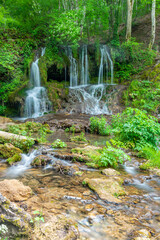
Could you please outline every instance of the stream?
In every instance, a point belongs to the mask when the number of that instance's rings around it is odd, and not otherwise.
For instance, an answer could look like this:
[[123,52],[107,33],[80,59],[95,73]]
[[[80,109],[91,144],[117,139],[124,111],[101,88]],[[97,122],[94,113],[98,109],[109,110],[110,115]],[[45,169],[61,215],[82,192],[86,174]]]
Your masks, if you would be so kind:
[[[3,160],[0,164],[0,179],[18,179],[33,190],[33,196],[26,201],[28,213],[37,209],[42,209],[46,220],[49,215],[63,214],[73,221],[77,222],[81,240],[97,240],[135,239],[137,231],[146,229],[151,235],[151,238],[136,238],[139,239],[160,239],[160,177],[139,170],[140,160],[131,154],[131,162],[126,162],[118,169],[124,182],[124,187],[127,194],[120,197],[121,203],[110,202],[100,199],[97,194],[82,183],[85,178],[106,178],[101,174],[100,170],[89,168],[83,163],[75,162],[59,159],[54,156],[55,151],[49,145],[41,146],[37,149],[32,151],[27,155],[22,153],[22,160],[16,165],[8,168]],[[52,159],[51,163],[44,167],[37,168],[33,168],[30,164],[35,157],[42,154],[44,154]],[[63,130],[52,133],[48,138],[50,143],[59,138],[66,142],[69,136]],[[97,144],[101,146],[105,145],[106,137],[100,137],[96,135],[87,134],[86,137],[92,144]],[[66,175],[60,167],[59,171],[54,167],[57,163],[70,169]],[[72,174],[72,168],[82,172],[82,175],[76,175]],[[69,149],[77,144],[67,142]]]

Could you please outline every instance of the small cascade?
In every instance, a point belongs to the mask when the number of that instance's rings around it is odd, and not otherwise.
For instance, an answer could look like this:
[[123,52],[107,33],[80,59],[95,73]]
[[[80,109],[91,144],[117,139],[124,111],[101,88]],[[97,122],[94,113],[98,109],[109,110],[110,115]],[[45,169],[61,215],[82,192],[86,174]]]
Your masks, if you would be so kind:
[[88,65],[88,58],[87,49],[87,45],[83,45],[85,46],[82,46],[81,55],[81,74],[80,85],[87,85],[89,84],[89,80]]
[[[38,64],[39,58],[37,58],[32,64],[31,66],[30,83],[33,88],[27,91],[27,96],[25,102],[25,117],[31,117],[35,118],[41,116],[46,112],[50,111],[51,109],[51,103],[48,98],[46,89],[43,87],[41,85],[40,73]],[[42,51],[41,55],[42,57],[45,53],[45,48],[43,48]]]
[[20,162],[15,165],[11,166],[7,171],[6,175],[11,177],[15,177],[24,173],[24,171],[25,171],[31,167],[31,163],[36,156],[37,154],[37,150],[35,150],[29,154],[22,154],[22,157]]
[[[101,55],[101,60],[99,69],[98,84],[108,83],[108,84],[113,84],[113,62],[110,56],[110,53],[109,53],[106,45],[104,45],[100,47]],[[110,73],[110,83],[109,82],[109,71]]]
[[[89,71],[88,56],[87,45],[83,45],[81,49],[79,66],[77,66],[77,62],[73,57],[71,48],[68,48],[68,57],[70,61],[70,101],[73,106],[71,112],[75,111],[79,111],[83,113],[96,115],[103,114],[110,114],[106,102],[101,99],[105,94],[106,87],[104,86],[107,84],[113,84],[113,63],[109,52],[106,45],[101,46],[100,50],[101,52],[101,58],[99,70],[99,74],[97,78],[97,84],[93,85],[89,85]],[[78,110],[74,109],[78,106]],[[78,72],[79,69],[79,74]]]
[[78,67],[76,59],[73,57],[72,50],[69,46],[67,49],[67,55],[69,59],[70,63],[70,87],[77,87],[78,83]]
[[[77,110],[81,112],[82,113],[94,115],[106,114],[110,114],[109,109],[108,111],[107,103],[104,101],[102,101],[102,98],[105,93],[105,87],[102,83],[100,86],[100,84],[98,85],[91,85],[86,87],[82,87],[71,89],[70,90],[70,101],[72,105],[73,103],[73,107],[71,112],[75,111],[76,112]],[[76,105],[78,106],[78,109],[75,109]]]

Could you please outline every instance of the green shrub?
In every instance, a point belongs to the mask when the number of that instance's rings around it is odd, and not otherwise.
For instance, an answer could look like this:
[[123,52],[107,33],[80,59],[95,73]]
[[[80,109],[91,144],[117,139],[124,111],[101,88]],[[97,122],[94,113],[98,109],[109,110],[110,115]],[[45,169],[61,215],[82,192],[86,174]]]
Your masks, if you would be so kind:
[[130,85],[128,89],[123,93],[123,98],[126,106],[130,106],[143,110],[145,110],[150,113],[151,112],[156,112],[158,109],[160,105],[160,88],[159,90],[160,85],[159,82],[153,82],[147,81],[133,80]]
[[147,159],[150,161],[145,162],[147,163],[142,164],[141,169],[149,169],[151,167],[155,167],[160,168],[160,152],[159,150],[155,150],[155,149],[149,146],[145,146],[147,147],[142,148],[138,155],[140,157],[142,157]]
[[70,140],[74,142],[88,142],[86,138],[85,137],[83,132],[81,132],[81,134],[77,136],[71,137]]
[[95,133],[99,134],[103,136],[109,135],[110,133],[110,126],[106,124],[106,118],[104,117],[99,118],[97,117],[91,117],[90,120],[90,125],[91,133]]
[[103,149],[99,150],[100,154],[101,155],[91,163],[86,164],[91,166],[106,167],[110,167],[117,168],[119,163],[122,164],[124,160],[130,160],[130,157],[122,151],[122,150],[111,147],[106,148],[105,146]]
[[114,133],[115,133],[120,141],[130,143],[134,146],[132,147],[137,150],[140,150],[147,144],[155,148],[157,148],[158,145],[160,140],[160,125],[155,117],[150,116],[148,115],[144,112],[138,109],[128,108],[121,114],[118,114],[112,117],[112,125]]
[[55,140],[52,144],[52,147],[55,148],[63,148],[67,147],[67,144],[59,139]]

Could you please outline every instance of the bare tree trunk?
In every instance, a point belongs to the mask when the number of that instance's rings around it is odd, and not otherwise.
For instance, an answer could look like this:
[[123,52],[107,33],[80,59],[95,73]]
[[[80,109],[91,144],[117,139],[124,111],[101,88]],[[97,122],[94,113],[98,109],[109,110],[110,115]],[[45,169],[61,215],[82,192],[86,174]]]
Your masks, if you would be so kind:
[[127,0],[128,13],[127,14],[127,22],[126,35],[126,39],[127,41],[130,40],[132,31],[132,17],[134,2],[134,0]]
[[153,46],[155,41],[156,27],[156,15],[155,17],[156,9],[156,0],[152,0],[152,4],[151,17],[152,24],[151,31],[151,38],[149,46],[149,47],[151,50]]

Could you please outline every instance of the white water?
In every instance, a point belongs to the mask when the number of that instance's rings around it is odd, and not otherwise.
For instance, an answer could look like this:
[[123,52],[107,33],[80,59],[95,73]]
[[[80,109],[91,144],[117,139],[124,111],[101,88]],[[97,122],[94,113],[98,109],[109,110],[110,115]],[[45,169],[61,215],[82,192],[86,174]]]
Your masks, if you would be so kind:
[[10,177],[18,176],[19,175],[24,174],[22,173],[31,167],[31,163],[36,156],[37,150],[34,150],[32,153],[28,154],[23,154],[21,155],[22,157],[21,161],[17,164],[10,167],[7,171],[6,175]]
[[[33,88],[27,91],[27,96],[25,102],[25,117],[29,118],[30,117],[36,118],[37,117],[41,116],[46,112],[50,111],[51,109],[51,103],[48,98],[46,89],[43,87],[41,85],[40,73],[38,63],[39,59],[37,58],[32,64],[31,66],[30,83],[33,87]],[[42,51],[41,56],[44,56],[45,52],[45,48],[43,48]]]
[[[113,77],[114,79],[113,72],[113,62],[111,58],[110,53],[109,53],[106,45],[104,45],[100,47],[101,54],[101,58],[99,70],[98,83],[99,84],[103,84],[105,82],[109,84],[113,84]],[[109,72],[110,74],[110,80],[109,77]]]
[[[104,114],[110,114],[109,110],[108,109],[106,101],[102,101],[102,97],[104,96],[106,88],[104,84],[113,84],[113,63],[109,52],[108,51],[107,46],[103,45],[100,49],[101,53],[101,58],[99,70],[99,75],[97,79],[97,85],[89,85],[89,71],[88,56],[87,47],[85,44],[81,49],[81,59],[79,67],[78,66],[76,61],[73,57],[72,55],[72,51],[69,47],[68,50],[68,54],[70,62],[70,99],[73,104],[78,102],[80,106],[80,111],[83,113],[95,115]],[[78,82],[78,76],[80,76],[80,80]],[[79,75],[77,69],[79,69]]]
[[82,113],[94,115],[105,114],[110,114],[109,109],[108,111],[107,103],[103,101],[102,100],[103,95],[105,90],[105,86],[102,84],[100,85],[92,85],[85,87],[74,88],[70,89],[70,98],[72,98],[78,102],[79,102],[81,110]]
[[73,57],[72,50],[70,47],[68,47],[66,53],[67,51],[67,55],[69,59],[70,63],[70,87],[74,87],[77,86],[78,82],[78,67],[76,59]]
[[89,84],[89,80],[88,65],[88,58],[87,49],[87,45],[83,45],[85,46],[82,46],[81,55],[81,74],[80,85],[87,85]]

